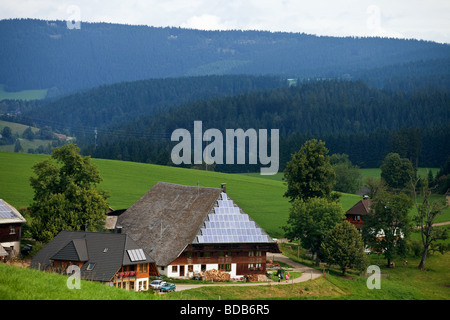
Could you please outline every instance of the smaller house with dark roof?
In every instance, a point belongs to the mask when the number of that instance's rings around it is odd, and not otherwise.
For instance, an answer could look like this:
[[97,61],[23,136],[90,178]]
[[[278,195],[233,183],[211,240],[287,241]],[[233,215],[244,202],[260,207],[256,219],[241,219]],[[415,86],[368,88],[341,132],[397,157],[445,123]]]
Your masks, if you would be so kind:
[[0,199],[0,260],[6,260],[17,257],[20,251],[21,235],[21,227],[23,223],[26,223],[26,221],[16,208],[15,208],[2,199]]
[[33,257],[30,267],[34,269],[57,272],[65,274],[68,267],[74,264],[80,268],[80,278],[84,280],[100,281],[118,287],[133,291],[149,290],[149,276],[158,276],[159,274],[153,259],[126,234],[73,231],[62,231]]
[[364,216],[371,212],[373,210],[372,207],[372,202],[369,198],[364,198],[356,203],[356,204],[347,211],[345,215],[346,216],[346,220],[350,222],[352,224],[360,231],[364,222]]

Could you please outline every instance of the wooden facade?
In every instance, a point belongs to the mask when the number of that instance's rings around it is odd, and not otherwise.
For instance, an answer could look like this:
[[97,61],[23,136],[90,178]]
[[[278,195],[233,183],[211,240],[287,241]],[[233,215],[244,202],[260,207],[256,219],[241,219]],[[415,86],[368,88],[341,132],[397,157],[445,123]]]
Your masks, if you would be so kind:
[[372,207],[372,202],[370,199],[364,198],[356,203],[353,207],[348,210],[345,215],[346,216],[346,220],[356,227],[360,231],[364,223],[364,217],[373,210]]
[[205,271],[208,269],[215,269],[232,273],[235,277],[257,274],[266,274],[266,258],[269,248],[264,246],[260,246],[248,244],[209,245],[194,245],[190,244],[182,254],[169,265],[169,268],[178,267],[177,272],[179,277],[191,277],[195,271]]
[[141,264],[122,266],[115,274],[111,280],[114,286],[128,290],[140,291],[144,291],[148,290],[149,286],[149,276],[159,276],[159,273],[154,263],[145,263]]

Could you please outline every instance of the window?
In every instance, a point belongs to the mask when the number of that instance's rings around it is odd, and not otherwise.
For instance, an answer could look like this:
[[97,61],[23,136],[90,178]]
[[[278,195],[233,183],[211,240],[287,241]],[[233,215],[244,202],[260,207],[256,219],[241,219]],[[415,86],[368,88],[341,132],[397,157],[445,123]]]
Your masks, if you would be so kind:
[[10,225],[9,228],[9,234],[15,234],[16,232],[15,226],[14,225]]
[[188,258],[192,258],[193,255],[192,252],[186,252],[186,257]]
[[193,272],[193,265],[188,265],[188,272]]
[[256,256],[262,256],[262,252],[260,251],[256,251]]
[[206,271],[206,265],[201,265],[201,271]]
[[253,251],[249,251],[248,256],[254,256],[254,252]]
[[173,273],[177,273],[178,272],[178,268],[177,267],[179,266],[172,266],[172,271]]
[[130,290],[134,290],[135,281],[130,281],[129,285],[130,283]]
[[211,256],[211,253],[209,252],[205,252],[204,255],[204,257],[208,257],[207,258]]
[[88,271],[92,271],[94,269],[95,265],[95,263],[89,263],[86,269]]
[[223,270],[228,272],[231,271],[231,264],[219,264],[219,270]]
[[143,272],[147,272],[147,267],[148,265],[147,264],[143,264]]

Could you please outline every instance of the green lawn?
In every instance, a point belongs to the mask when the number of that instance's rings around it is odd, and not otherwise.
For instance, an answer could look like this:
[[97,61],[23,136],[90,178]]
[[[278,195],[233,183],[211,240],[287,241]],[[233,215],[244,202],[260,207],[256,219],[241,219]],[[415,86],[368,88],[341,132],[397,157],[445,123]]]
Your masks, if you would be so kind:
[[[366,285],[366,278],[351,273],[349,278],[344,278],[332,270],[325,278],[298,284],[282,286],[222,287],[210,286],[186,291],[170,293],[163,296],[141,293],[128,292],[93,282],[82,282],[82,290],[69,290],[66,285],[67,277],[30,270],[0,264],[0,300],[9,299],[66,299],[70,300],[83,299],[189,299],[242,299],[246,300],[263,299],[373,299],[377,300],[430,299],[441,299],[448,300],[450,296],[450,277],[448,271],[450,260],[450,252],[444,255],[436,254],[429,257],[427,264],[428,271],[421,271],[416,268],[420,260],[416,257],[407,257],[409,263],[406,267],[401,261],[395,261],[398,266],[394,269],[384,268],[385,259],[374,255],[370,256],[371,264],[380,264],[383,273],[389,274],[389,278],[383,278],[380,290],[369,290]],[[99,187],[111,192],[110,204],[114,209],[126,208],[135,202],[158,181],[163,181],[195,186],[220,187],[220,183],[227,183],[227,191],[233,199],[273,237],[282,237],[282,227],[286,222],[290,205],[287,199],[283,197],[285,186],[282,181],[258,176],[219,173],[160,166],[138,163],[94,159],[104,180]],[[30,205],[33,195],[29,182],[32,164],[49,157],[44,155],[40,155],[0,152],[0,197],[17,207]],[[359,200],[360,196],[344,194],[340,199],[345,211]],[[291,248],[283,247],[283,253],[296,257],[297,251],[294,244]],[[310,263],[301,257],[300,263]]]
[[14,100],[29,100],[42,99],[46,97],[47,93],[47,89],[35,90],[24,90],[16,92],[9,92],[5,91],[4,86],[3,84],[0,84],[0,101],[7,99]]
[[160,297],[152,293],[136,292],[132,292],[102,284],[98,282],[81,280],[80,289],[71,289],[67,286],[68,276],[44,272],[26,268],[11,266],[0,262],[0,300],[130,300],[157,299]]
[[[130,162],[100,159],[92,159],[98,167],[103,181],[98,187],[109,191],[111,196],[108,200],[111,207],[115,209],[121,209],[128,208],[149,190],[156,182],[161,181],[186,185],[206,187],[220,187],[221,183],[227,183],[227,192],[234,201],[274,238],[284,237],[282,227],[286,224],[289,214],[290,203],[283,195],[286,189],[284,182],[279,179],[267,178],[267,176],[253,175],[228,174],[213,172]],[[0,152],[0,197],[18,208],[28,206],[32,201],[33,193],[28,180],[32,175],[31,165],[36,162],[42,160],[50,156],[4,152]],[[362,198],[357,195],[343,194],[340,200],[345,212]],[[446,208],[444,215],[439,217],[438,222],[450,221],[450,208]]]
[[[218,286],[214,285],[160,295],[147,292],[132,292],[91,281],[81,281],[80,289],[69,289],[67,285],[68,276],[48,273],[40,271],[0,264],[0,300],[140,300],[273,300],[278,299],[363,300],[450,300],[450,280],[448,269],[450,262],[450,252],[444,255],[436,254],[429,256],[426,271],[417,269],[419,259],[408,257],[408,266],[398,260],[395,268],[388,268],[383,265],[385,261],[373,254],[370,258],[370,264],[380,265],[381,273],[388,277],[381,277],[381,289],[368,289],[367,284],[367,279],[353,272],[349,272],[346,277],[342,277],[337,271],[325,269],[326,276],[313,281],[284,285],[232,286],[228,285]],[[296,256],[296,248],[290,251],[284,247],[285,254]],[[306,260],[300,260],[301,263],[311,263]]]

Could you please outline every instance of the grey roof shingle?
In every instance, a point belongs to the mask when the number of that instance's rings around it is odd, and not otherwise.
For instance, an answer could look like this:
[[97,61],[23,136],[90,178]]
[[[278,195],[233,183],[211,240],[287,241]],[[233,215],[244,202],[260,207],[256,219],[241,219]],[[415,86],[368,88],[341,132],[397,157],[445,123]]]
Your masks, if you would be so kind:
[[221,193],[221,189],[189,186],[158,182],[132,206],[119,216],[117,226],[122,226],[122,232],[127,234],[143,247],[143,249],[150,253],[158,265],[166,266],[172,262],[196,236],[208,213]]
[[[221,198],[222,189],[179,185],[170,183],[158,182],[151,189],[119,217],[116,225],[122,227],[122,232],[126,233],[152,255],[158,266],[167,266],[179,256],[189,244],[198,243],[198,237],[208,218],[208,214],[214,212],[214,207]],[[273,247],[275,252],[279,252],[278,246],[269,236],[267,241]]]
[[[109,282],[122,265],[130,265],[146,263],[152,263],[155,261],[145,252],[145,260],[135,261],[131,261],[126,250],[139,249],[141,248],[129,237],[125,234],[73,231],[62,231],[33,257],[31,264],[31,268],[45,270],[52,266],[52,260],[75,261],[85,262],[81,268],[81,278],[85,279]],[[95,264],[94,268],[90,271],[86,269],[89,264]]]

